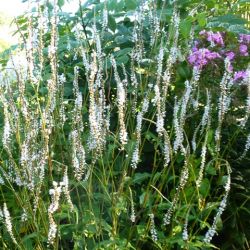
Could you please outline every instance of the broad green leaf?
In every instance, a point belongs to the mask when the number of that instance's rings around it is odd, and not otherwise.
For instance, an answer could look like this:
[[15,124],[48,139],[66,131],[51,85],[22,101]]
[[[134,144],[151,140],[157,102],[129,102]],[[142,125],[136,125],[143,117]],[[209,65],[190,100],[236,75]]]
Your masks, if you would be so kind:
[[192,21],[190,19],[186,19],[186,20],[181,21],[180,26],[180,31],[183,36],[183,37],[187,39],[189,37],[191,28],[192,26]]
[[207,171],[205,172],[211,175],[217,175],[215,167],[211,164],[208,164],[205,171]]
[[207,22],[206,17],[206,13],[199,13],[198,15],[197,13],[197,17],[196,15],[198,23],[200,27],[205,27]]
[[108,15],[108,27],[114,32],[116,29],[116,22],[114,18],[110,15]]
[[136,0],[125,0],[125,6],[127,10],[132,10],[136,9],[137,5],[137,4]]
[[132,48],[126,48],[122,49],[118,51],[114,52],[115,57],[120,57],[121,56],[128,55],[132,50]]
[[64,0],[58,0],[58,6],[61,8],[64,4],[65,3]]
[[200,186],[199,190],[202,196],[205,197],[209,194],[210,188],[210,183],[208,179],[203,179]]
[[151,174],[144,172],[146,173],[136,173],[133,178],[132,182],[135,184],[140,184],[147,179],[149,179],[151,176]]
[[121,56],[116,58],[117,65],[125,64],[129,61],[129,57],[126,55]]
[[118,36],[115,38],[115,42],[118,44],[123,44],[129,41],[129,38],[124,36]]

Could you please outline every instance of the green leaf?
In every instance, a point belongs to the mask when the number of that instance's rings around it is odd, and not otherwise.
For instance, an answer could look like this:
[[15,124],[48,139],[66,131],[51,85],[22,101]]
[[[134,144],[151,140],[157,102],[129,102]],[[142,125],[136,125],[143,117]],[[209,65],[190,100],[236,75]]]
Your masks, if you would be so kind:
[[110,29],[110,31],[111,29],[114,33],[116,29],[116,22],[114,18],[110,15],[108,15],[108,26]]
[[199,189],[200,192],[203,197],[206,197],[209,193],[210,187],[210,183],[208,179],[203,179],[201,183],[201,185]]
[[183,36],[183,37],[187,39],[189,37],[191,28],[192,26],[192,21],[190,19],[186,19],[186,20],[181,21],[180,26],[180,31]]
[[64,0],[58,0],[58,6],[61,8],[64,4],[65,3]]
[[220,217],[217,219],[216,228],[218,231],[221,231],[223,227],[223,223],[221,217]]
[[227,23],[235,25],[236,24],[245,24],[246,22],[246,20],[238,16],[232,14],[228,14],[226,15],[220,16],[216,18],[216,20],[224,23]]
[[114,56],[116,57],[125,56],[123,55],[128,55],[132,50],[132,48],[125,48],[123,49],[122,49],[118,51],[114,52]]
[[151,177],[151,174],[144,172],[146,173],[137,173],[135,174],[132,182],[135,184],[140,184],[147,179]]
[[187,79],[190,74],[189,68],[185,65],[180,65],[177,69],[179,74],[181,78]]
[[123,56],[116,58],[117,64],[118,65],[125,64],[129,61],[129,57],[127,55],[123,55]]
[[136,1],[134,0],[125,0],[125,6],[127,10],[135,10],[137,6]]
[[200,27],[205,27],[207,23],[206,16],[206,14],[204,13],[199,13],[198,15],[197,13],[197,17],[196,15],[198,23]]
[[210,9],[214,8],[215,4],[216,4],[216,0],[209,0],[205,1],[206,6]]
[[123,44],[129,41],[129,38],[124,36],[116,36],[115,41],[117,44]]
[[153,201],[153,198],[155,197],[153,197],[151,192],[147,191],[144,192],[140,195],[139,200],[140,205],[142,205],[146,207],[148,207],[152,205]]
[[206,173],[207,173],[214,176],[214,175],[218,174],[216,172],[216,170],[214,166],[209,164],[206,168]]
[[146,234],[146,227],[147,229],[146,225],[137,225],[136,227],[138,235],[141,236]]
[[118,3],[118,0],[111,0],[109,1],[108,2],[108,10],[111,10],[116,12],[114,13],[118,13],[122,11],[124,7],[124,1],[119,1]]
[[212,139],[213,141],[214,133],[212,129],[208,131],[207,143],[211,143]]
[[182,231],[182,227],[179,225],[178,225],[174,227],[172,231],[173,231],[173,234],[176,234],[181,232]]
[[33,246],[33,244],[32,244],[35,240],[35,239],[39,238],[39,236],[38,232],[34,232],[30,234],[29,234],[25,236],[24,236],[22,240],[24,245],[25,245],[25,249],[29,250],[30,248],[30,250],[34,248],[32,248]]
[[191,199],[193,195],[195,192],[195,188],[191,186],[192,187],[188,187],[185,191],[186,198],[187,200]]

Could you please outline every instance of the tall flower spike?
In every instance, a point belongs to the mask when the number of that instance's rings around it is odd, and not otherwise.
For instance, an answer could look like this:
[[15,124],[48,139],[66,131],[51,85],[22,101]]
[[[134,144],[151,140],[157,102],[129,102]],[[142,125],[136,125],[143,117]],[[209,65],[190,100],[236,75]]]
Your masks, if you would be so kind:
[[151,236],[153,240],[154,241],[158,241],[158,237],[157,232],[155,226],[154,218],[154,214],[150,213],[152,214],[149,214],[150,220],[150,230]]
[[188,105],[190,98],[191,94],[193,87],[192,89],[191,83],[188,82],[190,81],[186,81],[185,83],[185,87],[186,89],[182,99],[182,101],[180,115],[180,124],[183,129],[185,121]]
[[159,136],[162,136],[164,131],[164,121],[165,113],[166,112],[162,111],[162,98],[160,92],[160,87],[157,85],[155,85],[154,88],[155,94],[155,98],[153,100],[157,108],[157,115],[156,113],[157,119],[156,126],[156,130]]
[[28,3],[29,12],[28,13],[28,37],[26,45],[27,58],[28,62],[28,72],[29,80],[32,82],[34,78],[34,60],[33,51],[34,53],[33,44],[33,34],[32,19],[31,8],[32,8],[31,4],[31,0],[29,0]]
[[73,114],[73,126],[79,130],[79,132],[83,132],[83,124],[81,110],[82,112],[82,102],[83,102],[82,98],[82,94],[79,90],[78,80],[79,76],[79,69],[78,67],[74,67],[74,77],[73,86],[73,90],[75,97],[74,109]]
[[6,228],[12,240],[16,245],[17,243],[17,242],[14,236],[13,232],[11,219],[9,211],[7,207],[6,203],[4,203],[3,208],[3,214]]
[[71,137],[72,145],[72,163],[74,170],[75,178],[79,181],[81,180],[86,169],[85,155],[85,151],[83,146],[81,142],[80,132],[78,130],[74,130],[73,132],[72,130],[70,137]]
[[188,80],[185,83],[186,89],[181,101],[177,101],[175,102],[174,111],[174,116],[173,120],[175,132],[175,139],[173,148],[175,153],[180,149],[178,148],[182,149],[182,150],[185,155],[185,148],[183,147],[184,133],[184,128],[188,106],[189,103],[192,90],[192,87]]
[[243,159],[246,155],[250,148],[250,134],[248,134],[246,141],[245,148],[243,153],[239,159]]
[[58,76],[59,86],[59,99],[60,97],[59,101],[60,103],[59,112],[60,122],[62,126],[62,128],[67,118],[65,112],[64,94],[64,84],[66,81],[65,75],[63,74],[62,74]]
[[207,103],[204,109],[203,118],[202,116],[201,124],[202,128],[201,131],[201,135],[204,131],[205,124],[206,126],[207,124],[206,128],[205,139],[202,146],[201,155],[201,164],[197,181],[196,180],[196,184],[199,188],[203,177],[205,165],[206,160],[207,146],[208,135],[210,127],[211,120],[210,113],[210,95],[208,91],[207,94]]
[[136,133],[136,143],[135,148],[133,152],[132,159],[131,167],[135,169],[136,168],[139,161],[139,148],[141,139],[141,135],[142,123],[143,115],[146,113],[148,109],[149,103],[148,97],[146,96],[143,102],[141,111],[137,114],[137,118]]
[[136,61],[139,63],[142,61],[144,55],[144,51],[143,34],[143,24],[142,26],[145,16],[145,10],[143,5],[142,5],[138,7],[134,14],[135,19],[133,31],[132,36],[132,40],[135,44],[133,49],[131,53],[131,57]]
[[164,225],[168,225],[171,223],[171,219],[174,211],[175,211],[178,201],[179,201],[180,193],[184,188],[188,180],[189,174],[188,163],[189,162],[185,161],[184,166],[182,170],[179,184],[176,190],[176,192],[174,196],[173,200],[170,207],[164,217],[163,222]]
[[155,92],[155,96],[154,101],[157,107],[157,115],[156,130],[158,134],[161,137],[163,135],[164,131],[164,125],[165,109],[165,105],[164,98],[161,97],[161,82],[163,67],[162,65],[164,56],[164,49],[161,44],[157,60],[158,60],[156,84],[154,88]]
[[21,220],[22,222],[26,222],[28,219],[28,215],[26,209],[23,209],[23,212],[21,216]]
[[152,9],[155,7],[151,6],[150,7],[150,3],[151,5],[153,4],[149,2],[148,6],[149,10],[148,16],[150,25],[150,32],[151,30],[150,39],[150,44],[153,48],[153,46],[156,40],[160,33],[160,20],[158,16],[157,17],[157,12],[154,10]]
[[118,116],[120,128],[119,134],[121,145],[121,149],[123,150],[125,145],[127,144],[128,136],[126,129],[125,121],[125,117],[126,99],[126,94],[123,82],[122,82],[118,73],[117,68],[116,62],[112,54],[111,58],[111,62],[114,69],[114,76],[117,86],[117,94],[118,112]]
[[165,49],[161,46],[163,45],[161,45],[158,56],[157,61],[158,66],[157,67],[157,76],[156,85],[158,85],[159,86],[162,75],[163,67],[164,50]]
[[[173,43],[170,49],[169,54],[166,65],[166,68],[163,74],[163,88],[162,86],[163,94],[163,99],[164,103],[165,103],[167,95],[169,85],[170,85],[171,74],[172,72],[173,66],[177,59],[178,43],[179,34],[179,30],[180,16],[177,10],[176,5],[174,5],[174,11],[171,20],[171,24],[172,28],[174,31]],[[169,44],[169,41],[167,41],[167,44]],[[165,106],[163,111],[164,112],[165,110]],[[167,38],[170,39],[170,36]]]
[[62,189],[68,203],[70,207],[71,212],[73,211],[74,207],[70,196],[69,187],[69,182],[68,175],[67,170],[68,172],[67,166],[64,171],[63,181],[60,184],[61,187],[62,185]]
[[137,77],[136,75],[134,61],[132,57],[131,58],[131,75],[130,79],[132,90],[133,99],[132,110],[133,115],[135,115],[136,114],[137,102],[138,83]]
[[57,230],[57,225],[54,220],[53,215],[58,209],[59,207],[59,201],[61,193],[61,187],[57,182],[53,182],[53,189],[50,189],[49,192],[50,195],[52,200],[50,205],[48,209],[48,213],[49,221],[50,225],[48,235],[48,246],[51,245],[53,245],[55,241]]
[[133,196],[132,191],[129,187],[130,196],[131,204],[131,214],[130,219],[132,223],[134,223],[136,219],[135,210],[133,199]]
[[175,139],[173,147],[175,153],[177,152],[179,148],[183,141],[183,131],[181,129],[180,122],[179,124],[178,114],[180,106],[180,101],[175,100],[174,111],[173,118],[173,122],[175,133]]
[[164,167],[167,167],[171,159],[171,144],[169,136],[167,132],[168,131],[164,131],[164,147],[163,151],[164,155]]
[[200,187],[201,182],[202,182],[204,171],[206,159],[207,146],[206,145],[207,143],[208,133],[206,133],[205,140],[202,146],[201,155],[201,164],[199,172],[198,178],[196,182],[197,187]]
[[210,118],[211,102],[211,98],[210,93],[211,92],[207,91],[207,101],[206,105],[204,109],[204,112],[202,117],[201,124],[202,128],[201,129],[201,133],[202,133],[205,127],[209,122],[210,124]]
[[184,241],[188,241],[189,236],[188,235],[188,215],[187,213],[185,220],[185,222],[183,228],[182,237]]
[[4,148],[8,150],[9,151],[10,149],[10,145],[8,144],[10,144],[12,131],[9,118],[9,113],[7,107],[6,103],[5,105],[4,103],[4,129],[3,136],[2,140]]
[[229,93],[230,95],[230,89],[232,85],[233,80],[232,77],[232,73],[228,68],[228,66],[230,62],[228,58],[226,58],[225,61],[225,70],[224,74],[220,83],[220,94],[218,108],[218,126],[215,132],[216,149],[217,153],[220,151],[221,130],[225,115],[227,112],[228,111],[231,99]]
[[91,64],[91,70],[90,75],[88,80],[89,96],[89,119],[90,133],[90,137],[88,143],[89,148],[90,150],[97,149],[98,151],[100,144],[100,137],[101,139],[100,127],[98,123],[98,109],[95,96],[96,91],[95,80],[98,71],[96,54],[94,51],[93,56],[93,60]]
[[105,7],[103,11],[103,15],[102,26],[103,30],[106,30],[108,26],[108,12],[106,4],[105,3]]
[[44,12],[43,12],[40,4],[38,0],[37,2],[38,6],[38,33],[39,38],[38,45],[39,65],[40,75],[40,77],[43,69],[44,58],[43,55],[43,51],[44,45],[43,36],[45,32],[45,21]]
[[89,61],[87,57],[87,54],[85,48],[82,47],[81,50],[81,52],[83,64],[85,68],[85,73],[88,77],[89,72],[91,68]]
[[201,125],[201,122],[195,129],[193,135],[192,141],[191,141],[193,152],[195,152],[197,147],[197,145],[196,141],[197,135],[200,129]]
[[243,119],[240,124],[240,126],[244,128],[249,118],[250,114],[250,66],[249,66],[245,73],[245,78],[243,82],[243,83],[247,85],[247,95],[246,104],[245,109],[246,107],[246,113]]
[[51,74],[51,79],[48,80],[49,98],[49,110],[51,114],[54,110],[56,105],[56,93],[58,88],[57,87],[57,38],[58,40],[57,33],[57,2],[58,1],[54,0],[53,10],[53,14],[51,18],[51,39],[50,44],[48,48],[48,55],[50,60]]
[[101,45],[100,35],[99,34],[95,24],[93,25],[93,29],[94,35],[93,33],[94,38],[95,46],[96,44],[96,49],[97,59],[98,61],[102,59],[103,55]]
[[210,243],[213,237],[216,233],[217,224],[218,220],[221,216],[225,209],[227,204],[227,201],[230,189],[231,179],[230,172],[228,175],[227,181],[224,187],[225,191],[225,194],[221,202],[220,203],[218,210],[214,218],[212,226],[210,227],[205,236],[203,240],[206,243]]

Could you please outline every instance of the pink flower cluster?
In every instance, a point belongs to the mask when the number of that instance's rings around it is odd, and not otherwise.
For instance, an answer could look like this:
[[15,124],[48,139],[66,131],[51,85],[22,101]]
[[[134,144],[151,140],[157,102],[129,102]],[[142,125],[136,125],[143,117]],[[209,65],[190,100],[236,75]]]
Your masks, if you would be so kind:
[[234,77],[234,82],[244,81],[248,76],[248,72],[246,71],[237,71],[239,72],[235,72]]
[[[240,34],[238,40],[239,43],[234,50],[230,44],[230,50],[228,50],[226,45],[223,39],[226,37],[226,33],[207,31],[204,30],[199,33],[202,39],[194,42],[194,46],[191,53],[188,57],[188,61],[192,66],[197,67],[201,69],[206,65],[212,62],[216,59],[221,59],[222,62],[227,58],[229,62],[227,71],[228,70],[232,72],[233,70],[233,63],[237,58],[237,61],[243,57],[249,56],[250,36],[249,34]],[[246,79],[246,71],[239,71],[235,73],[234,78],[235,82]],[[210,44],[207,49],[207,42],[210,42]]]
[[222,35],[220,32],[217,32],[215,33],[211,31],[206,31],[204,30],[199,33],[199,34],[206,37],[207,41],[209,41],[213,46],[215,45],[224,46],[224,43]]
[[250,42],[250,35],[244,34],[240,34],[239,40],[240,44],[239,49],[240,55],[244,56],[248,56],[249,55],[248,50],[248,49]]
[[240,34],[239,37],[239,42],[242,43],[246,44],[250,44],[250,34]]
[[235,58],[235,53],[233,51],[229,51],[225,53],[226,57],[231,61]]
[[197,49],[193,49],[193,52],[188,58],[189,63],[194,66],[199,68],[200,69],[211,61],[217,58],[221,58],[222,57],[218,54],[220,53],[210,51],[209,49],[203,48],[200,49],[196,48]]

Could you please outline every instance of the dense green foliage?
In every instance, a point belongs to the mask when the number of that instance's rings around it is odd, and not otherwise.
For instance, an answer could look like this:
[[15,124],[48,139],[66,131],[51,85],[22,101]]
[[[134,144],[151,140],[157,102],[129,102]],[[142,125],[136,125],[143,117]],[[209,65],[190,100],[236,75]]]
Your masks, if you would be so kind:
[[[24,41],[1,54],[0,62],[2,66],[0,94],[1,106],[0,125],[1,129],[0,152],[1,207],[0,249],[139,249],[143,250],[152,249],[249,249],[250,230],[247,219],[250,212],[250,171],[248,167],[250,158],[246,142],[249,135],[250,125],[248,119],[250,94],[249,77],[236,79],[235,74],[240,71],[249,72],[249,58],[245,49],[245,42],[239,41],[239,35],[249,34],[248,21],[239,16],[250,3],[246,1],[214,1],[183,0],[177,1],[143,0],[91,0],[79,5],[79,10],[73,14],[62,12],[63,0],[53,2],[47,1],[38,1],[29,12],[16,19],[17,31]],[[195,54],[195,40],[199,49],[209,50],[215,58],[200,68],[193,67],[190,56]],[[222,34],[224,42],[223,46],[209,42],[202,30],[213,31],[215,35]],[[234,52],[234,62],[227,59],[226,52]],[[23,58],[17,55],[23,50]]]

